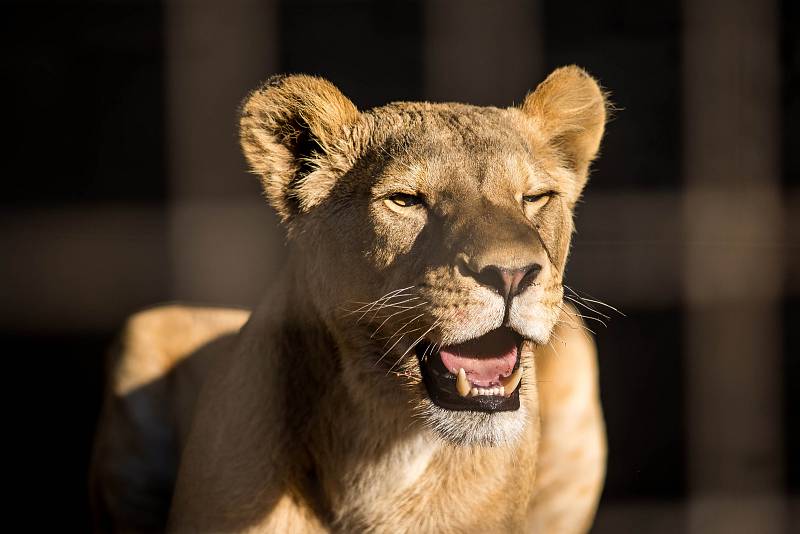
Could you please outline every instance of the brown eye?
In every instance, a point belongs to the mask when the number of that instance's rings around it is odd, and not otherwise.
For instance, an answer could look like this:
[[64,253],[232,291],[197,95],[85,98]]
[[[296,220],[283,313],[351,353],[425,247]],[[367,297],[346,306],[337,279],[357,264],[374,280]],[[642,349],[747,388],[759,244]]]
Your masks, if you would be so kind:
[[416,205],[422,204],[422,199],[418,196],[412,194],[402,193],[395,193],[386,198],[394,204],[400,207],[410,207]]
[[524,195],[522,198],[524,203],[534,204],[538,203],[543,205],[545,203],[552,197],[555,196],[556,193],[552,191],[531,195]]

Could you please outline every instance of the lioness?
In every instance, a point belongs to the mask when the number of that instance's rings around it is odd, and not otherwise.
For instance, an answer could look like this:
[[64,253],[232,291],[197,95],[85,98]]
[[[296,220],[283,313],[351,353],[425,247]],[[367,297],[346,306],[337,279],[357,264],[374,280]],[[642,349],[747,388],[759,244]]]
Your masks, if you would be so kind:
[[598,83],[577,66],[556,69],[520,106],[502,109],[458,104],[396,103],[361,112],[328,81],[303,75],[272,78],[248,97],[241,112],[241,142],[246,158],[288,231],[289,257],[280,278],[254,311],[166,305],[131,317],[115,359],[95,450],[92,479],[100,528],[119,531],[340,533],[585,532],[591,525],[604,475],[605,451],[604,426],[598,397],[595,349],[574,311],[563,303],[562,279],[573,230],[572,213],[603,135],[607,104]]

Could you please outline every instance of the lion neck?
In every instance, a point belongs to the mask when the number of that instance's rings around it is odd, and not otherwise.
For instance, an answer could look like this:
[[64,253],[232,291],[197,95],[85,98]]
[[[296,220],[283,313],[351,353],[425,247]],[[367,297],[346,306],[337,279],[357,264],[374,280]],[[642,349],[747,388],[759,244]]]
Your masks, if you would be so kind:
[[[484,493],[498,492],[498,487],[486,486],[485,480],[505,480],[504,474],[511,476],[512,465],[531,455],[512,447],[458,447],[444,442],[412,417],[406,402],[368,402],[353,395],[342,362],[347,350],[328,326],[295,276],[286,273],[285,284],[276,284],[282,290],[267,297],[255,311],[248,328],[263,344],[273,371],[267,401],[283,407],[280,411],[283,418],[274,445],[283,449],[293,472],[290,478],[297,492],[305,497],[321,518],[343,524],[354,518],[365,518],[375,510],[393,509],[375,503],[424,500],[421,488],[441,483],[443,476],[454,487],[447,491],[455,495],[467,494],[478,503]],[[463,471],[464,464],[473,466],[468,473]]]

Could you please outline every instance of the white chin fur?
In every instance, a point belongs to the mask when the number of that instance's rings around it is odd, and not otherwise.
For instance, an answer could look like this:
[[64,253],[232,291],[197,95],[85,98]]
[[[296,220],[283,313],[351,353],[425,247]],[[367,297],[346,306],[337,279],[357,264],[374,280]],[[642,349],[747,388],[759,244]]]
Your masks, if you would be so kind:
[[447,410],[428,402],[423,415],[428,425],[440,438],[455,445],[468,446],[511,446],[519,440],[525,428],[527,416],[525,406],[521,404],[519,410],[491,413]]
[[547,343],[558,318],[559,314],[559,310],[544,305],[538,302],[523,302],[518,298],[513,301],[508,320],[508,326],[516,331],[526,338],[541,344]]

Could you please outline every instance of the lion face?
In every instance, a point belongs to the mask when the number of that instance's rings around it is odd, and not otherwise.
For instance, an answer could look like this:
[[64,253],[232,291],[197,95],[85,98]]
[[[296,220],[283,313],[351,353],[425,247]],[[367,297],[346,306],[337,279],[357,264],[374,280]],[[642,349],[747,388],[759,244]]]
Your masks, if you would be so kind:
[[262,177],[267,195],[287,226],[295,254],[299,285],[337,342],[343,378],[354,400],[386,408],[388,414],[405,411],[449,441],[468,444],[501,444],[517,439],[537,401],[533,361],[536,345],[547,343],[562,309],[562,277],[572,232],[572,211],[598,147],[605,122],[606,101],[595,81],[575,66],[557,70],[526,98],[521,108],[486,108],[455,104],[397,103],[361,113],[327,81],[303,76],[275,79],[251,95],[242,112],[242,146],[254,171]]

